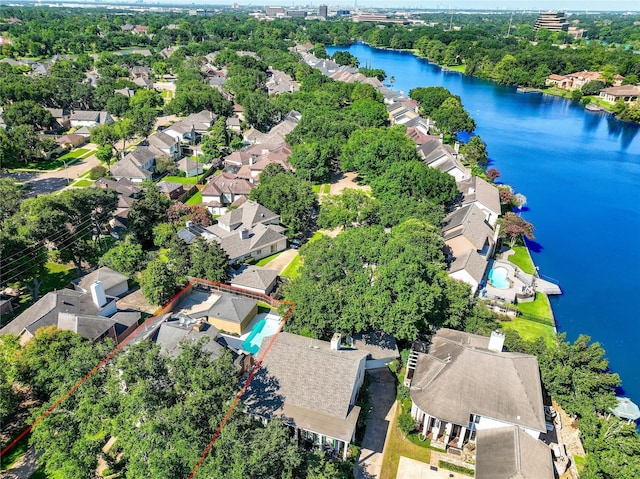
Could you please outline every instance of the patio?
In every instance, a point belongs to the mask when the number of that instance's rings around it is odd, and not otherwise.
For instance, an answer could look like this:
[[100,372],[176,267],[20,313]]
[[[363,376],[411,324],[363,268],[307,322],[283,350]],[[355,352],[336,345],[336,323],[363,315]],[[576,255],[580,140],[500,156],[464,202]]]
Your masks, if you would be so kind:
[[485,298],[498,300],[511,303],[516,303],[516,297],[519,302],[535,299],[536,282],[540,280],[532,275],[523,272],[517,267],[508,261],[500,260],[495,260],[489,264],[489,271],[499,268],[504,268],[507,273],[507,279],[509,286],[506,288],[500,288],[493,286],[487,277],[484,281],[484,285],[480,290],[481,297]]

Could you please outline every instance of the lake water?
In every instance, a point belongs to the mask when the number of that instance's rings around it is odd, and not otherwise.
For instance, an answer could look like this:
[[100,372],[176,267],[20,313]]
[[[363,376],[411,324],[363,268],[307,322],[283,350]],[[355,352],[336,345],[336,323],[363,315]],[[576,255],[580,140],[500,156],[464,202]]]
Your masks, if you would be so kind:
[[395,76],[394,89],[408,94],[410,89],[422,86],[442,86],[461,97],[463,104],[477,123],[476,133],[487,143],[491,164],[502,172],[500,181],[511,185],[528,199],[522,215],[534,224],[536,240],[530,246],[534,260],[542,274],[558,281],[565,293],[559,297],[551,297],[558,328],[572,341],[581,333],[589,335],[606,349],[611,369],[622,376],[622,392],[640,405],[640,316],[637,302],[640,295],[640,209],[637,202],[640,191],[640,138],[638,125],[620,122],[608,114],[589,112],[575,102],[547,95],[518,93],[514,87],[506,87],[453,72],[446,72],[409,53],[374,49],[362,44],[356,44],[348,48],[327,47],[329,55],[338,49],[348,51],[359,59],[361,65],[384,69],[388,77]]

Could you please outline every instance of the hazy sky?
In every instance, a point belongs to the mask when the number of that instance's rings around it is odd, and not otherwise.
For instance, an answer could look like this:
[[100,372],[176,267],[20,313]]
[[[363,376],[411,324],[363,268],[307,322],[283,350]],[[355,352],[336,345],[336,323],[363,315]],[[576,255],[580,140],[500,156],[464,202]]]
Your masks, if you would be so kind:
[[395,1],[385,0],[350,0],[337,2],[333,1],[290,0],[286,1],[268,0],[251,0],[236,0],[239,5],[252,5],[256,6],[271,5],[288,6],[297,5],[318,5],[324,3],[331,6],[339,5],[352,9],[356,3],[360,7],[380,7],[391,8],[400,7],[423,8],[445,8],[466,9],[547,10],[553,9],[562,11],[567,10],[607,10],[640,11],[640,0],[452,0],[448,1],[428,0],[399,0]]

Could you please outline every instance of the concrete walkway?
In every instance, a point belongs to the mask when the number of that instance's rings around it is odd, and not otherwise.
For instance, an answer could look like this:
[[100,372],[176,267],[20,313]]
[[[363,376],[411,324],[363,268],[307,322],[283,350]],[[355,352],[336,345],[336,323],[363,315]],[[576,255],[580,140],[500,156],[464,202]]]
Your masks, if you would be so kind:
[[366,421],[366,428],[361,450],[354,468],[354,479],[370,479],[379,477],[382,467],[384,448],[395,411],[395,379],[387,367],[368,371],[370,377],[369,394],[369,402],[372,408]]
[[288,249],[279,254],[277,257],[263,266],[264,268],[278,271],[279,275],[289,265],[298,254],[298,251],[294,249]]
[[20,458],[9,470],[0,473],[0,477],[3,479],[26,479],[32,476],[38,468],[37,460],[39,456],[32,447]]

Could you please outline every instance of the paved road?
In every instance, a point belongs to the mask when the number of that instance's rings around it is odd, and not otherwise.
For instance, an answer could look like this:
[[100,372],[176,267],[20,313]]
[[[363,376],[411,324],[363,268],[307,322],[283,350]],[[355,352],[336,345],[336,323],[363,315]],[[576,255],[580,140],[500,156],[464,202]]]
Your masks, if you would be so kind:
[[394,406],[396,397],[395,384],[395,379],[387,367],[368,371],[371,380],[369,388],[369,403],[373,405],[365,424],[366,428],[359,457],[354,467],[354,473],[355,479],[370,479],[379,477],[382,467],[384,447],[395,409]]

